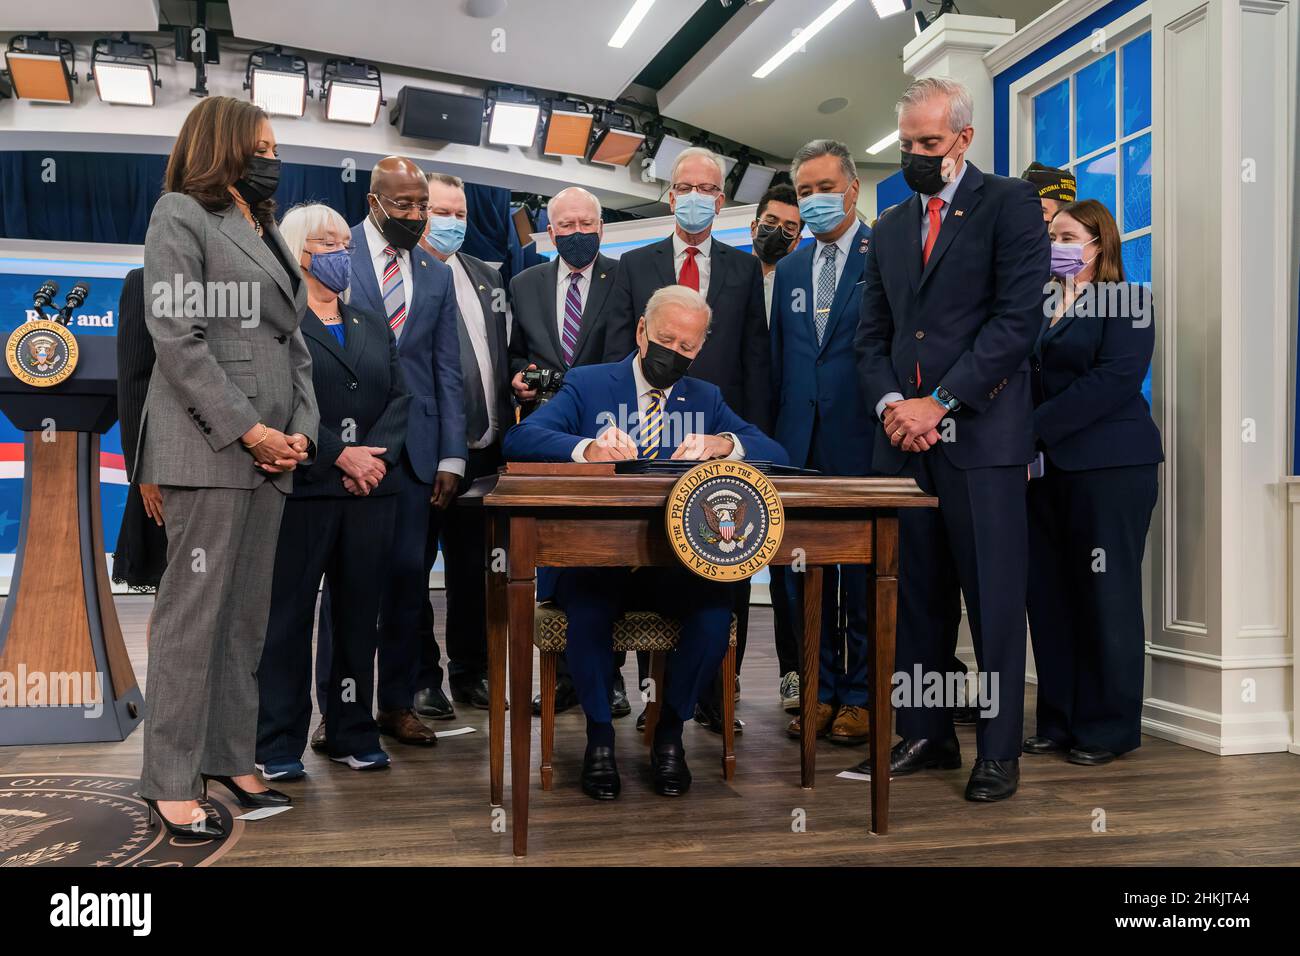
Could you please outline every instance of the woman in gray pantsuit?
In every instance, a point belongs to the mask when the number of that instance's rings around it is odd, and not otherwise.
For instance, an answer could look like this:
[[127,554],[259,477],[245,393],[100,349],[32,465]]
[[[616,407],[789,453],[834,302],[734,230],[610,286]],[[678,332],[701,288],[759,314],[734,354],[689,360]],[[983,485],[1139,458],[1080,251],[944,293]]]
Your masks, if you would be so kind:
[[245,807],[286,804],[290,798],[264,786],[253,773],[258,701],[256,675],[268,618],[272,572],[281,514],[295,466],[312,456],[319,417],[311,380],[310,357],[298,327],[308,301],[300,272],[276,230],[271,199],[280,174],[274,134],[264,112],[250,103],[227,97],[209,97],[194,107],[182,127],[167,164],[165,190],[152,213],[144,254],[146,321],[157,355],[145,407],[135,480],[161,486],[168,541],[167,563],[152,616],[140,793],[174,836],[214,840],[226,834],[199,804],[209,779],[223,783]]

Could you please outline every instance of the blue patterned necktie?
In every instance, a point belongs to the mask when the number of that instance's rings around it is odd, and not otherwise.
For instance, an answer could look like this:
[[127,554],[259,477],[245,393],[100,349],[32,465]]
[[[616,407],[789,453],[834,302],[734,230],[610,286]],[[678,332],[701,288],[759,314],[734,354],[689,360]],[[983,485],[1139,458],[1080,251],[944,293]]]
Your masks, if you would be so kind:
[[664,391],[659,389],[652,389],[649,393],[649,403],[642,419],[641,434],[642,457],[646,459],[656,459],[659,453],[663,421],[662,414],[665,395]]
[[822,344],[827,326],[836,286],[836,257],[839,247],[833,243],[823,247],[815,297],[814,324],[818,346]]

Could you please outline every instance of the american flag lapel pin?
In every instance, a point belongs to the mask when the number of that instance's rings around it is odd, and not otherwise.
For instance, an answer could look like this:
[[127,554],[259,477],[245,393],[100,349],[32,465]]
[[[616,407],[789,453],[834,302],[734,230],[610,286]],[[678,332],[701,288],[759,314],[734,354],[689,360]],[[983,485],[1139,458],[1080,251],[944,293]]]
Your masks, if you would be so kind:
[[964,211],[959,209],[954,209],[953,212],[954,216],[961,217],[964,213]]

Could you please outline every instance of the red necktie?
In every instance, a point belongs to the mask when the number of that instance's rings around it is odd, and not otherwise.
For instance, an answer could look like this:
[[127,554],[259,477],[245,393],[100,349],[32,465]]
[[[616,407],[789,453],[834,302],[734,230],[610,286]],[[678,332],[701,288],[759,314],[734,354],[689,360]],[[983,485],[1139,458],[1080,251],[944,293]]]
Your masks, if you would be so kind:
[[937,238],[942,222],[940,214],[944,202],[939,196],[934,196],[928,202],[927,206],[929,221],[929,228],[923,251],[923,264],[928,264],[928,260]]
[[696,260],[699,250],[694,246],[687,246],[685,252],[687,257],[681,269],[678,279],[679,284],[686,286],[698,292],[700,287],[700,275]]

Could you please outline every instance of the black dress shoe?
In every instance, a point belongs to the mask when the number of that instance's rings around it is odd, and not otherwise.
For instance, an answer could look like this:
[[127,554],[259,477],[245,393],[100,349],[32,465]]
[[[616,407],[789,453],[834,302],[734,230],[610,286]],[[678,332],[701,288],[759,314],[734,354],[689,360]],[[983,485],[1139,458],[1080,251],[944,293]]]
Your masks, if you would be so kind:
[[422,716],[437,720],[450,720],[455,718],[455,712],[452,704],[447,698],[440,687],[418,690],[414,699],[414,706],[417,713]]
[[288,806],[292,804],[292,798],[286,794],[271,788],[258,792],[249,791],[236,784],[232,778],[228,776],[202,774],[202,778],[204,782],[204,795],[206,799],[207,781],[213,781],[221,784],[235,796],[241,807],[251,809],[266,807]]
[[673,797],[684,795],[689,789],[692,781],[691,773],[686,763],[683,746],[679,743],[656,744],[652,747],[651,764],[653,785],[657,794]]
[[[575,688],[570,680],[564,679],[559,679],[556,684],[555,697],[555,713],[559,714],[577,705],[578,701]],[[541,712],[541,696],[539,694],[534,696],[532,703],[533,713],[540,716]]]
[[628,698],[623,680],[620,676],[613,686],[610,697],[610,706],[612,718],[619,718],[627,716],[631,713],[631,706]]
[[[955,737],[944,739],[919,738],[902,740],[893,747],[890,756],[890,773],[892,777],[905,776],[922,770],[933,769],[949,770],[959,768],[961,764],[959,744]],[[869,760],[865,760],[857,768],[859,772],[870,772]]]
[[[720,704],[716,701],[702,701],[697,703],[694,715],[694,720],[707,728],[710,732],[721,735],[723,733],[724,717]],[[738,735],[743,733],[743,726],[738,718],[733,718],[733,724],[734,734]]]
[[584,757],[581,778],[581,788],[585,794],[597,800],[615,800],[621,791],[621,783],[615,760],[614,748],[606,746],[589,747]]
[[1049,737],[1036,735],[1023,740],[1022,749],[1025,753],[1034,754],[1045,754],[1061,752],[1066,749],[1065,745],[1061,742]]
[[1001,760],[976,759],[964,796],[968,801],[983,802],[993,802],[1009,798],[1017,791],[1019,778],[1019,759]]
[[488,710],[490,706],[490,694],[488,681],[485,675],[477,678],[472,677],[464,680],[453,679],[449,681],[453,701],[460,703],[466,703],[476,709]]
[[1086,746],[1088,747],[1072,747],[1065,758],[1069,763],[1086,766],[1099,766],[1113,761],[1118,755],[1101,747]]
[[953,723],[963,725],[976,725],[978,721],[979,710],[975,707],[964,706],[953,708]]
[[[223,840],[227,834],[220,822],[204,812],[196,814],[193,822],[175,823],[163,816],[157,805],[157,801],[147,798],[142,798],[149,809],[149,826],[154,826],[154,816],[161,820],[167,832],[172,838],[189,841]],[[204,818],[201,820],[196,819],[200,814]]]

